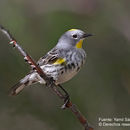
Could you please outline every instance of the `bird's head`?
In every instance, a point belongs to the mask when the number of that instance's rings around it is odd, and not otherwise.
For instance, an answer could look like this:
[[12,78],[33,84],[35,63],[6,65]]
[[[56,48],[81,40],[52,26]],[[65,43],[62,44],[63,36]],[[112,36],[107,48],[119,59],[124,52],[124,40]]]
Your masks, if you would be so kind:
[[67,47],[71,47],[82,48],[82,44],[84,39],[90,36],[94,36],[92,34],[86,33],[84,31],[77,29],[71,29],[69,30],[62,35],[58,42],[57,46],[66,48]]

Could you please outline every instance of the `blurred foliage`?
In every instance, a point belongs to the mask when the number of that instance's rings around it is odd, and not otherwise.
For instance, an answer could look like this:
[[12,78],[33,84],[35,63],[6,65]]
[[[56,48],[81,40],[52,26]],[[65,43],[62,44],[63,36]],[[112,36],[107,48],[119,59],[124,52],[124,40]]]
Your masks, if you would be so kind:
[[[70,81],[64,84],[64,86],[70,94],[73,102],[76,103],[96,130],[129,130],[128,126],[124,128],[120,127],[98,127],[98,117],[130,117],[130,39],[130,7],[129,9],[130,1],[126,0],[111,0],[107,1],[99,0],[68,0],[64,1],[56,0],[52,1],[38,0],[0,0],[0,24],[9,29],[19,42],[22,47],[27,50],[32,57],[37,60],[53,47],[57,42],[58,38],[67,30],[73,28],[78,28],[87,32],[94,33],[95,35],[84,42],[84,48],[88,54],[87,62],[86,64],[77,76]],[[1,83],[0,92],[0,100],[1,104],[0,111],[0,130],[39,130],[43,129],[50,130],[77,130],[82,129],[82,127],[71,113],[66,110],[64,112],[60,109],[61,101],[48,89],[41,85],[34,85],[24,90],[21,94],[16,97],[9,97],[7,93],[10,87],[16,83],[20,79],[29,71],[29,67],[24,62],[23,58],[19,55],[17,51],[9,47],[7,39],[1,32],[0,35],[0,62],[1,60],[0,69],[0,85]]]

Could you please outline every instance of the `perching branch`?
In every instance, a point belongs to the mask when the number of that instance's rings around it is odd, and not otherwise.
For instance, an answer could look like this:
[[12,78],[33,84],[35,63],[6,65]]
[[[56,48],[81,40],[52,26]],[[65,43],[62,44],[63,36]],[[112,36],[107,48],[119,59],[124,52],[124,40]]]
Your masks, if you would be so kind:
[[[24,50],[12,36],[9,32],[9,31],[4,28],[4,27],[0,25],[0,30],[6,35],[9,40],[9,44],[12,44],[13,46],[14,47],[19,51],[26,61],[30,64],[31,68],[35,69],[40,76],[42,78],[46,81],[46,85],[50,87],[57,96],[61,99],[65,101],[66,100],[66,96],[60,91],[53,81],[52,78],[47,77],[46,75],[40,67],[40,65],[39,67],[36,63],[27,52],[24,51]],[[93,128],[88,125],[88,121],[86,119],[81,113],[78,109],[75,104],[71,104],[73,103],[69,100],[64,107],[69,108],[71,111],[77,118],[83,126],[84,126],[85,130],[93,130]]]

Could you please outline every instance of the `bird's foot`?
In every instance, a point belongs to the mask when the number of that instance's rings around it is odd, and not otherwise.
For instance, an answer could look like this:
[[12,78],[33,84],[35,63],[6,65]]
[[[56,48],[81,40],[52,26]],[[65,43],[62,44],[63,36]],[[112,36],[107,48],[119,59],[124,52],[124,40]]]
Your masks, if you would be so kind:
[[52,87],[52,86],[55,82],[52,77],[48,80],[47,79],[46,86],[47,87]]
[[69,106],[66,105],[70,102],[70,99],[69,95],[66,95],[65,100],[64,98],[64,103],[61,107],[61,109],[65,109]]

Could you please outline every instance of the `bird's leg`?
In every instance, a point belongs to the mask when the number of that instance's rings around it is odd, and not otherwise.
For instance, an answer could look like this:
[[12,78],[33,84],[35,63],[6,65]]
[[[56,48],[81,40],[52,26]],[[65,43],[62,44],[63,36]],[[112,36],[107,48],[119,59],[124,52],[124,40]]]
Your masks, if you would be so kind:
[[63,109],[65,109],[66,108],[68,103],[69,103],[70,99],[70,97],[67,91],[59,84],[58,87],[60,87],[60,88],[65,94],[64,104],[60,107]]
[[[60,85],[56,85],[65,93],[64,98],[64,104],[60,107],[63,109],[65,109],[66,108],[68,103],[69,103],[70,99],[68,92],[59,84]],[[51,87],[54,82],[55,85],[55,82],[53,78],[51,76],[48,82],[46,82],[46,85],[47,87]]]
[[55,84],[55,82],[51,76],[49,79],[49,82],[47,79],[46,84],[47,87],[51,87],[54,82]]

